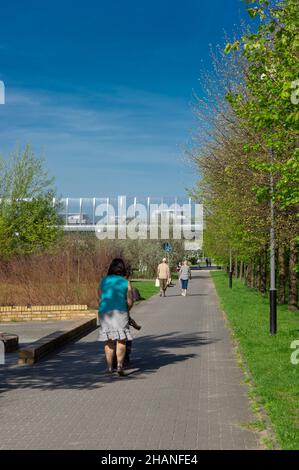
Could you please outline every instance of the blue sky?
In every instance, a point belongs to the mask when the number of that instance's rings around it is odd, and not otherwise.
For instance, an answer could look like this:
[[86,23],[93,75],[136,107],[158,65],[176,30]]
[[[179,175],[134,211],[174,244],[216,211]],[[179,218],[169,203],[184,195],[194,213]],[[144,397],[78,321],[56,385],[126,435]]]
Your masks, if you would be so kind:
[[0,79],[6,84],[6,104],[0,106],[0,154],[6,156],[19,144],[31,143],[36,153],[45,157],[50,174],[55,176],[58,193],[65,196],[111,196],[116,194],[165,196],[182,195],[195,181],[194,169],[185,161],[184,150],[196,125],[190,105],[193,90],[201,93],[198,78],[202,71],[210,68],[209,45],[224,44],[224,31],[231,33],[242,18],[247,17],[241,0],[88,0],[82,1],[58,0],[18,0],[2,1],[0,9],[1,21],[0,44]]

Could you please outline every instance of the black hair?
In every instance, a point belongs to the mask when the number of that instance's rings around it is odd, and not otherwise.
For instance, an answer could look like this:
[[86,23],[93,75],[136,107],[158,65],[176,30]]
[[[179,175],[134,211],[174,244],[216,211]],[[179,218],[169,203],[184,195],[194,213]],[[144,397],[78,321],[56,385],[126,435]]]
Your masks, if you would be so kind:
[[113,259],[109,267],[107,275],[118,275],[123,277],[127,277],[127,269],[124,261],[120,258],[117,258]]

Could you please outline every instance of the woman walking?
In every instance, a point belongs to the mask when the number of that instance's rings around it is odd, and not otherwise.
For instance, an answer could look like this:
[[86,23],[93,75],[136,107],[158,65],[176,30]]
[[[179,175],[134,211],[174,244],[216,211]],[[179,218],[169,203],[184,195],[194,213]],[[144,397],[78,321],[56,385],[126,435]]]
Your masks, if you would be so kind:
[[129,327],[129,311],[133,305],[133,295],[131,282],[127,277],[127,270],[124,261],[120,258],[115,258],[111,263],[107,274],[101,281],[99,288],[99,320],[100,324],[99,335],[99,340],[105,343],[104,347],[107,364],[107,373],[111,374],[113,371],[113,359],[116,347],[117,367],[117,371],[119,375],[124,376],[124,371],[123,367],[126,351],[126,341],[132,341],[132,338]]
[[181,294],[182,296],[186,296],[187,295],[187,291],[189,279],[191,279],[191,271],[189,266],[188,265],[187,261],[184,261],[179,272],[179,278],[181,282],[181,290],[182,288]]

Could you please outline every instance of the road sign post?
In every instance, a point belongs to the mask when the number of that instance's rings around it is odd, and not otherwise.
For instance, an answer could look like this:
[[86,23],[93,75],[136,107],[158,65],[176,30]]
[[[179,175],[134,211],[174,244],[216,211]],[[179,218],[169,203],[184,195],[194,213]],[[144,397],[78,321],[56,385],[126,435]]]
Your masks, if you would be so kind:
[[170,252],[171,254],[173,247],[172,249],[172,245],[168,242],[165,242],[163,245],[163,249],[167,254],[167,258],[168,264],[170,267]]

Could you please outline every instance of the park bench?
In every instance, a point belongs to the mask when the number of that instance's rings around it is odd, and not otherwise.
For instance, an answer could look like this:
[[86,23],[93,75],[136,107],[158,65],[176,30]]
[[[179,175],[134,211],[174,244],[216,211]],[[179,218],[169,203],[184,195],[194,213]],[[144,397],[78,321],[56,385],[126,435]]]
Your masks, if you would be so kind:
[[18,360],[18,364],[25,364],[32,365],[39,361],[39,360],[70,342],[78,339],[93,331],[97,326],[97,321],[95,317],[91,319],[80,323],[68,330],[54,332],[19,350]]

